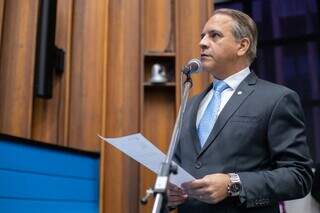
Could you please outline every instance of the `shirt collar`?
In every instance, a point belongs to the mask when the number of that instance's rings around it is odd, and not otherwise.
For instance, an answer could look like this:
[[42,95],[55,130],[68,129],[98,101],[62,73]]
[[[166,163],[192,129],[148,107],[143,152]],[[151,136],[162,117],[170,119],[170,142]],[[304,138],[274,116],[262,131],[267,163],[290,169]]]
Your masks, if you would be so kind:
[[234,74],[223,80],[232,90],[236,90],[240,83],[250,74],[250,70],[249,67],[247,67],[242,70]]

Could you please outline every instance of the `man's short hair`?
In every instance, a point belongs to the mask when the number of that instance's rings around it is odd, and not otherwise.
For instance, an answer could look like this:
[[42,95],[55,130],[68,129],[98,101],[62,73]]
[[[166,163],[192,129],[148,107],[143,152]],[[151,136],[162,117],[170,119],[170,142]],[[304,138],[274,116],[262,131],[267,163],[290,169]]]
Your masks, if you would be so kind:
[[250,46],[247,52],[247,53],[250,63],[252,63],[256,56],[257,48],[257,41],[258,33],[257,29],[256,24],[248,15],[240,11],[232,9],[223,8],[223,9],[214,10],[213,15],[220,14],[226,15],[232,18],[235,22],[235,23],[232,30],[233,32],[234,37],[238,40],[242,39],[243,38],[248,38],[250,42]]

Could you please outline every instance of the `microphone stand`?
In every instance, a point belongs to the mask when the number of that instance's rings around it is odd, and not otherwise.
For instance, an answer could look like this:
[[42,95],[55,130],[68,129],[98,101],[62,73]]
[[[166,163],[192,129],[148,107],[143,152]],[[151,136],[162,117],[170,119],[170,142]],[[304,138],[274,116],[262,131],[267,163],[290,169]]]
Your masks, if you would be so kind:
[[180,132],[182,124],[183,116],[185,111],[190,89],[192,86],[192,80],[190,76],[191,72],[187,72],[184,68],[183,74],[187,77],[183,84],[184,86],[183,93],[180,106],[174,128],[171,139],[170,144],[165,160],[161,164],[160,171],[157,176],[155,184],[153,189],[148,189],[145,197],[142,198],[141,201],[142,204],[146,204],[147,200],[150,195],[154,195],[155,197],[152,213],[162,213],[166,212],[167,200],[167,196],[166,194],[169,178],[171,174],[177,174],[177,165],[173,165],[172,160],[180,136]]

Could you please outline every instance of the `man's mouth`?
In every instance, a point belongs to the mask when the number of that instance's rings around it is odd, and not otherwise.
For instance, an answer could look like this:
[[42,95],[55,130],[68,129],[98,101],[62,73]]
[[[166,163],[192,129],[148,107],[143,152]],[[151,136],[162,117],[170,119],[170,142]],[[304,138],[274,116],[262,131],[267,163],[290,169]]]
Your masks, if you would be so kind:
[[201,54],[201,58],[207,58],[211,57],[211,55],[203,53]]

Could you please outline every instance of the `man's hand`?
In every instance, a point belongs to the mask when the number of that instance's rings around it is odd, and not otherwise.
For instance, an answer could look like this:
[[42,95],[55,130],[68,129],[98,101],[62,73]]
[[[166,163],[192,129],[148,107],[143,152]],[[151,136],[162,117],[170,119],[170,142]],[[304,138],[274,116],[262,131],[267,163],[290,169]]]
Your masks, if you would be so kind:
[[208,175],[202,178],[203,179],[198,179],[193,181],[182,184],[183,189],[187,192],[188,196],[192,197],[199,200],[203,202],[216,204],[217,203],[225,199],[228,195],[228,184],[230,183],[230,179],[229,175],[225,174],[211,174],[213,175]]
[[183,203],[184,203],[188,196],[187,195],[184,190],[173,184],[169,183],[168,184],[167,196],[168,198],[168,206],[171,207],[175,207]]

